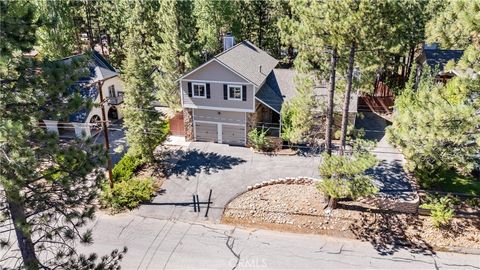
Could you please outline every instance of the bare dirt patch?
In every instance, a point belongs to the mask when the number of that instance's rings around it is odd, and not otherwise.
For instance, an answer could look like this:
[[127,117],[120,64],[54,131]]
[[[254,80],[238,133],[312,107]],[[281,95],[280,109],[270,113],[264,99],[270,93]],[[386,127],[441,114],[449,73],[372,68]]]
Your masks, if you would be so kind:
[[339,208],[327,215],[324,211],[325,206],[324,197],[317,190],[314,185],[286,184],[276,184],[267,186],[249,191],[237,197],[227,205],[222,222],[249,227],[306,233],[323,234],[358,239],[371,242],[381,254],[393,254],[400,248],[407,247],[418,252],[432,251],[434,249],[460,251],[480,250],[480,218],[455,218],[449,228],[437,229],[432,225],[427,217],[423,217],[416,215],[391,213],[375,210],[365,211],[347,210],[354,209],[357,203],[351,202],[341,202]]

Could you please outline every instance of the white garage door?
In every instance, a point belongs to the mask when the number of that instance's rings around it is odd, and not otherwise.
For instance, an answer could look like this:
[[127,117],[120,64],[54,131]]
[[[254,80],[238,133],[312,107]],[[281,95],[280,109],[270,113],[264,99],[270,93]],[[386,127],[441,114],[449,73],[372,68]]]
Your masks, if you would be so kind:
[[195,122],[195,140],[197,141],[210,142],[216,142],[218,141],[218,137],[217,124],[199,122]]
[[245,145],[245,126],[243,125],[234,125],[222,124],[222,143],[226,144],[235,145]]

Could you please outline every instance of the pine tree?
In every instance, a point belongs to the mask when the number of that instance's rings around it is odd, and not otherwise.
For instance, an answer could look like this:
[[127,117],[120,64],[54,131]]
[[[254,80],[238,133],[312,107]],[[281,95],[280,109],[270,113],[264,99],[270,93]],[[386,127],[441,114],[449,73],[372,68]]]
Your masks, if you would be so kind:
[[[338,199],[343,198],[348,198],[355,199],[374,194],[380,190],[373,184],[371,176],[366,175],[365,171],[371,168],[377,164],[377,160],[374,155],[368,152],[371,149],[360,147],[354,151],[352,155],[342,155],[338,156],[326,154],[323,155],[322,163],[319,168],[320,175],[322,176],[322,180],[316,187],[329,198],[328,207],[330,211],[336,208]],[[358,145],[364,145],[364,142],[358,141]]]
[[160,2],[158,14],[159,22],[157,23],[161,26],[160,33],[161,42],[158,46],[158,65],[159,72],[154,74],[155,81],[155,85],[158,90],[158,98],[164,104],[175,110],[180,110],[180,96],[178,90],[178,83],[175,82],[180,76],[197,65],[200,54],[200,50],[196,40],[196,33],[195,22],[192,18],[193,6],[193,1],[178,1],[168,0]]
[[127,22],[129,17],[132,4],[132,1],[126,0],[105,0],[103,1],[94,1],[95,9],[98,10],[98,18],[97,18],[99,29],[98,35],[100,35],[99,40],[103,46],[104,55],[114,67],[121,67],[124,59],[125,59],[125,42],[127,34]]
[[480,1],[476,0],[470,1],[462,0],[456,1],[446,1],[445,5],[438,8],[437,12],[433,14],[433,18],[428,23],[427,27],[428,37],[428,41],[433,42],[440,42],[445,48],[450,48],[465,49],[464,54],[458,66],[462,69],[472,68],[475,72],[480,72],[480,23]]
[[327,153],[331,153],[332,148],[331,145],[333,121],[334,101],[334,96],[338,56],[338,48],[339,44],[338,35],[335,35],[335,30],[330,23],[341,19],[337,13],[331,12],[325,8],[326,2],[297,0],[291,2],[291,8],[292,16],[279,21],[282,38],[284,44],[291,44],[298,50],[298,54],[295,60],[295,69],[304,74],[312,74],[316,77],[316,81],[320,82],[329,76],[330,84],[327,101],[326,127],[325,130],[325,144]]
[[151,57],[153,49],[153,44],[156,44],[152,36],[148,37],[146,35],[151,29],[145,27],[146,25],[142,23],[146,16],[155,15],[157,11],[155,6],[148,1],[137,0],[134,4],[131,16],[128,22],[128,35],[126,43],[126,57],[124,68],[125,95],[123,113],[127,139],[129,146],[129,152],[136,155],[140,155],[148,161],[154,160],[154,149],[163,142],[166,137],[168,129],[163,115],[154,108],[152,102],[155,101],[155,94],[153,82],[151,75],[153,67]]
[[239,15],[236,11],[236,5],[234,1],[222,0],[194,0],[194,15],[196,18],[196,25],[198,29],[198,33],[197,37],[205,53],[210,56],[217,54],[222,51],[222,39],[223,35],[229,32],[238,37],[240,32],[240,24],[235,17]]
[[478,94],[480,90],[480,84],[474,80],[465,80],[458,78],[451,81],[445,86],[435,84],[432,75],[424,71],[417,90],[407,88],[396,100],[396,112],[392,126],[387,129],[387,134],[390,141],[401,149],[407,161],[407,168],[418,176],[424,185],[430,186],[441,180],[444,173],[453,170],[467,175],[472,169],[475,163],[475,156],[480,150],[480,135],[477,130],[480,125]]
[[[82,233],[79,229],[92,220],[95,212],[94,201],[104,175],[99,166],[105,162],[105,154],[101,146],[93,144],[90,140],[64,142],[60,141],[57,135],[48,133],[41,125],[43,119],[62,119],[86,105],[78,91],[78,87],[72,87],[81,75],[84,62],[76,60],[67,65],[60,62],[38,61],[23,57],[22,53],[30,51],[35,43],[35,33],[41,23],[35,19],[33,6],[27,1],[18,1],[10,2],[0,1],[1,50],[0,75],[1,80],[0,103],[0,228],[0,247],[9,249],[16,242],[19,251],[7,250],[7,262],[0,260],[0,264],[29,269],[54,268],[72,269],[89,265],[91,268],[104,269],[116,265],[124,252],[115,251],[96,264],[97,255],[93,254],[87,257],[76,254],[75,245],[79,241],[83,243],[92,243],[91,229]],[[16,237],[15,241],[9,237]]]
[[310,78],[305,78],[305,75],[298,74],[295,79],[297,82],[297,95],[282,105],[281,115],[282,119],[282,126],[281,135],[282,139],[291,143],[295,143],[295,144],[307,142],[311,139],[311,130],[314,126],[314,112],[318,107],[319,105],[311,90],[314,84],[313,80]]
[[42,0],[36,2],[36,11],[41,19],[47,23],[39,28],[37,32],[38,43],[37,49],[42,56],[49,57],[52,59],[58,59],[72,55],[76,52],[78,53],[82,52],[81,47],[80,34],[74,19],[77,15],[74,7],[70,2],[50,0]]
[[278,22],[284,15],[285,9],[283,9],[289,5],[283,1],[268,1],[264,0],[256,1],[249,0],[245,1],[236,1],[238,11],[236,14],[240,21],[240,34],[236,37],[240,40],[248,40],[252,42],[262,49],[266,51],[274,57],[279,58],[281,57],[281,48],[282,46],[279,31]]

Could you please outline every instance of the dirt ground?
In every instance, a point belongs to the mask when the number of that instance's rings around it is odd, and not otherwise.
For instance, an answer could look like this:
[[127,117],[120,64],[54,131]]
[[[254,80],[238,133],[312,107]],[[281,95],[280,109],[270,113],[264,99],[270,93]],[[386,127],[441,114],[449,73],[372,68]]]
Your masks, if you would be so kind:
[[323,234],[358,239],[371,242],[381,253],[390,254],[401,247],[406,247],[419,252],[425,251],[442,250],[473,252],[480,251],[480,217],[470,218],[455,218],[448,228],[437,229],[431,223],[428,217],[407,214],[387,213],[373,209],[366,211],[353,210],[357,204],[353,202],[340,202],[340,207],[329,214],[324,213],[325,204],[323,196],[318,192],[314,185],[279,184],[267,186],[247,192],[236,198],[227,205],[222,222],[242,226],[293,232]]

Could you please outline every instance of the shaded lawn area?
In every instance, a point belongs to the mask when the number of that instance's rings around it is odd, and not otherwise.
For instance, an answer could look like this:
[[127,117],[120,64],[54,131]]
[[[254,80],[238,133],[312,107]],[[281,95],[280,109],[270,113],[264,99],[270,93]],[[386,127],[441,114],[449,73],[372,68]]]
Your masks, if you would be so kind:
[[480,196],[480,179],[476,179],[472,176],[467,176],[461,175],[454,171],[449,171],[444,173],[441,177],[444,180],[437,184],[430,186],[422,186],[423,188],[427,188],[439,191],[457,193],[462,193],[476,196]]

